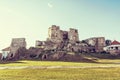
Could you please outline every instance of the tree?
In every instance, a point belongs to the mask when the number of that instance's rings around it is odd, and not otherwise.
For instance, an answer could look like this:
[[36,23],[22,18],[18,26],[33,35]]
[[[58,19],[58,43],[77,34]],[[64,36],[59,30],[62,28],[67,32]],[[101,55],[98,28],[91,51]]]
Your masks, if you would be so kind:
[[106,46],[109,46],[110,45],[112,41],[108,39],[105,41]]

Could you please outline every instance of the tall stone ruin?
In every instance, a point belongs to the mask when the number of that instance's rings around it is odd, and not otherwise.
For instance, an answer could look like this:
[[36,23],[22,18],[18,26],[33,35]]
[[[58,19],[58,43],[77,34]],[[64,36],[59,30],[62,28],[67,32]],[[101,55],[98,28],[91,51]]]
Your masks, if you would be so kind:
[[77,41],[79,41],[79,36],[78,31],[79,30],[70,28],[70,32],[69,30],[68,35],[69,41],[75,43]]
[[9,58],[12,57],[10,58],[14,58],[17,54],[18,49],[23,48],[27,49],[26,48],[26,43],[25,38],[13,38],[10,46],[10,53]]
[[96,48],[97,52],[102,52],[103,51],[103,47],[105,47],[105,38],[103,37],[98,37],[97,39]]
[[60,27],[55,25],[51,25],[53,26],[49,28],[48,33],[48,40],[50,40],[50,41],[58,43],[64,41],[74,42],[79,41],[79,37],[78,30],[76,29],[72,29],[71,27],[69,31],[66,31],[60,30]]
[[60,42],[63,40],[62,37],[62,32],[59,27],[60,26],[52,25],[53,26],[49,28],[48,31],[48,40],[52,41],[53,42],[59,43]]

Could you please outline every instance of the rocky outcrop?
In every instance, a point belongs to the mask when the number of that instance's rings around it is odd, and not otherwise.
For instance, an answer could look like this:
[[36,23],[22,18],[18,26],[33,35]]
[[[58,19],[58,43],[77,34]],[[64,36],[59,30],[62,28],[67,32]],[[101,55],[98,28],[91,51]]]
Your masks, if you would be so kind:
[[74,54],[73,56],[73,54],[69,54],[63,51],[58,51],[57,53],[51,54],[44,54],[42,58],[42,60],[49,61],[61,61],[74,62],[94,62],[94,61],[83,57],[79,55]]
[[38,57],[41,57],[39,56],[43,54],[43,49],[40,48],[30,47],[27,52],[27,56],[26,54],[27,59],[41,59]]

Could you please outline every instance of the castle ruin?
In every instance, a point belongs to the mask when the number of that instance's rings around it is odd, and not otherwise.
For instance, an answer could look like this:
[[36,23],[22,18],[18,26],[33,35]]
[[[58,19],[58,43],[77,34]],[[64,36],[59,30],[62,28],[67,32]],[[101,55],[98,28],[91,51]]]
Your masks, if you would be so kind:
[[66,31],[60,30],[60,27],[55,25],[51,25],[53,26],[49,28],[48,31],[48,40],[49,40],[53,42],[59,43],[63,41],[67,41],[65,40],[72,42],[80,41],[79,40],[78,30],[76,29],[72,29],[71,27],[69,31]]
[[43,48],[45,51],[47,47],[47,50],[54,50],[52,49],[57,50],[63,50],[77,52],[102,52],[103,50],[104,45],[105,47],[105,38],[103,37],[98,37],[90,38],[83,41],[85,42],[80,41],[79,38],[78,30],[76,29],[71,28],[69,29],[71,30],[67,31],[60,30],[60,27],[55,25],[52,25],[48,30],[48,36],[47,41],[41,41],[37,40],[36,43],[36,47]]
[[53,25],[48,29],[48,37],[46,41],[43,41],[37,40],[35,44],[35,47],[30,47],[27,51],[26,48],[26,43],[25,38],[13,38],[10,46],[10,52],[8,56],[8,59],[15,58],[19,59],[20,58],[22,57],[30,59],[34,59],[38,58],[44,60],[44,59],[48,59],[53,60],[53,58],[61,59],[61,57],[65,55],[69,52],[82,53],[101,52],[103,51],[103,49],[104,45],[105,47],[105,38],[103,37],[95,37],[91,38],[81,41],[80,42],[79,37],[78,30],[76,29],[70,28],[69,31],[67,31],[61,30],[59,26]]

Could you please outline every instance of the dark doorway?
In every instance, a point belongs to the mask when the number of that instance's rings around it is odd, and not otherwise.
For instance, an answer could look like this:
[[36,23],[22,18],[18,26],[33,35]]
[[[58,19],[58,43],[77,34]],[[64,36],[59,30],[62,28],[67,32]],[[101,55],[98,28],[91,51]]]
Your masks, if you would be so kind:
[[13,57],[13,54],[11,54],[10,57]]
[[67,40],[68,38],[68,34],[63,34],[63,40]]

